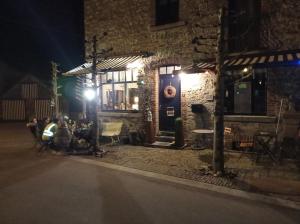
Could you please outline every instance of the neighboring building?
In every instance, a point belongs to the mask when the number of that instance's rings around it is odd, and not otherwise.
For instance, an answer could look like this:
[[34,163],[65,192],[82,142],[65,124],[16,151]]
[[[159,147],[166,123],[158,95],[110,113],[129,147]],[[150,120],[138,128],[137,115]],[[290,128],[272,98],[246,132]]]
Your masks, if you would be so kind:
[[1,96],[1,111],[0,115],[2,121],[23,121],[28,120],[34,116],[36,116],[39,120],[47,116],[52,116],[53,112],[53,108],[51,106],[51,91],[49,87],[44,84],[34,76],[30,75],[26,76]]
[[[101,60],[97,66],[99,74],[100,107],[99,116],[102,120],[123,120],[128,132],[144,130],[147,110],[151,108],[156,134],[160,131],[174,131],[174,119],[182,116],[187,143],[193,140],[192,130],[202,128],[211,129],[214,106],[214,90],[215,68],[219,9],[223,6],[227,6],[226,37],[225,49],[227,54],[224,66],[227,76],[225,98],[225,125],[229,127],[238,127],[240,133],[251,135],[258,130],[275,130],[277,116],[282,101],[284,110],[290,105],[290,110],[299,110],[299,82],[300,38],[300,22],[298,16],[300,12],[300,3],[296,0],[287,1],[273,0],[221,0],[133,0],[129,5],[127,0],[114,1],[102,0],[85,0],[85,39],[91,40],[94,35],[101,36],[105,31],[107,35],[99,41],[99,50],[113,48],[108,58]],[[68,72],[69,76],[89,73],[91,64],[87,64]],[[92,44],[86,43],[86,55],[91,55]],[[176,70],[184,72],[181,76]],[[137,61],[144,66],[139,67]]]

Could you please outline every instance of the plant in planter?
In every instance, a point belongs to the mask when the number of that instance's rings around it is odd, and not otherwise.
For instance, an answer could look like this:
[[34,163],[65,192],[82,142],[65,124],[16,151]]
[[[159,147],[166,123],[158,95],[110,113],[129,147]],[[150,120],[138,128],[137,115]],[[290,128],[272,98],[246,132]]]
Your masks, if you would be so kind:
[[184,137],[183,126],[183,122],[181,118],[176,118],[175,123],[175,147],[178,148],[183,148],[185,145]]

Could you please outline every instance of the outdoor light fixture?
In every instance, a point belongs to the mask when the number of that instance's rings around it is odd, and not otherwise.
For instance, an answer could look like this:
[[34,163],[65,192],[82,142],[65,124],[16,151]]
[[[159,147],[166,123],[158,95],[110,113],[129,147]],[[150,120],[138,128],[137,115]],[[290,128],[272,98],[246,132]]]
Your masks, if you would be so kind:
[[186,77],[186,73],[185,72],[181,72],[179,73],[179,77],[180,79],[184,78],[185,75]]
[[244,72],[242,73],[247,73],[248,72],[248,68],[246,66],[242,71]]
[[84,90],[84,97],[88,100],[90,101],[94,99],[96,95],[95,91],[93,89],[89,88],[89,89]]

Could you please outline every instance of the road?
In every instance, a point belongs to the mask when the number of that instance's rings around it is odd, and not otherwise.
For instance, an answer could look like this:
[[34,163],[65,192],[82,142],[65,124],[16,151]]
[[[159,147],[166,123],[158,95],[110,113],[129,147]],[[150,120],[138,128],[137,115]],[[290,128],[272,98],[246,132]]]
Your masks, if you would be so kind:
[[0,125],[0,224],[7,224],[40,224],[97,223],[129,224],[140,223],[170,223],[174,224],[191,223],[273,223],[299,223],[300,217],[300,211],[273,206],[197,189],[192,188],[181,185],[153,179],[75,161],[69,157],[50,155],[38,156],[31,146],[30,137],[21,124],[15,130],[10,124]]

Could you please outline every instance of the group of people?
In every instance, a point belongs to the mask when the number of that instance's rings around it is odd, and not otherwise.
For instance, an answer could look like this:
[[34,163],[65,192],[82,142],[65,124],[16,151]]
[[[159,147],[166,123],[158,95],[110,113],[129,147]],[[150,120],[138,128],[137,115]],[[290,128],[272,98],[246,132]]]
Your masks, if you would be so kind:
[[44,149],[49,147],[57,151],[61,151],[64,153],[68,153],[71,149],[72,141],[76,136],[77,130],[87,129],[88,125],[87,121],[82,121],[82,120],[77,123],[65,116],[66,117],[60,116],[62,117],[51,119],[47,117],[39,121],[35,116],[27,125],[27,126],[36,140],[36,144],[40,144],[40,150]]

